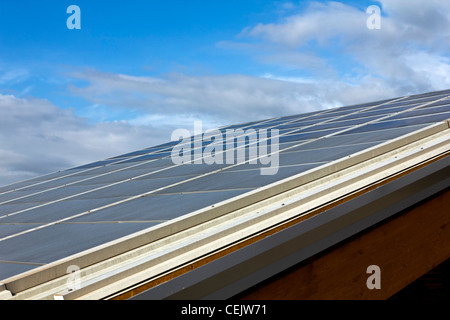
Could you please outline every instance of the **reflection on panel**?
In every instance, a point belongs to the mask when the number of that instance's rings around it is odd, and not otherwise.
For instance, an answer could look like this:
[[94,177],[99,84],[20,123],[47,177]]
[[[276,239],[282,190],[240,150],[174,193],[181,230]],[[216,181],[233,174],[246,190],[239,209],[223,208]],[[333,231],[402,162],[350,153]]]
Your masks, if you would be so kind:
[[181,182],[187,179],[192,176],[178,176],[176,177],[171,177],[155,179],[136,180],[120,183],[100,189],[94,190],[94,191],[79,195],[76,199],[95,199],[117,197],[130,197],[142,195],[156,190],[162,188],[164,188],[176,183]]
[[105,243],[154,226],[160,223],[153,223],[141,222],[139,223],[123,223],[89,224],[61,224],[53,225],[43,228],[1,241],[0,242],[0,260],[25,262],[32,263],[49,263],[92,248]]
[[216,204],[225,200],[246,192],[246,190],[231,190],[227,191],[176,194],[167,194],[153,195],[136,199],[126,202],[77,218],[71,220],[70,222],[85,222],[138,221],[152,221],[169,220],[177,218],[194,211]]
[[333,161],[344,157],[379,144],[378,142],[371,142],[369,143],[364,143],[353,145],[330,147],[326,148],[292,152],[296,149],[289,150],[289,152],[284,152],[280,153],[280,165],[284,166],[287,165],[304,164],[321,162],[322,163]]
[[[53,203],[30,210],[22,212],[0,219],[0,224],[9,223],[41,223],[43,224],[57,221],[69,218],[82,213],[86,213],[90,211],[105,206],[114,202],[110,199],[81,199],[77,200],[66,200]],[[114,201],[118,201],[124,198],[118,198]]]
[[156,193],[173,193],[199,191],[220,190],[225,190],[245,188],[258,188],[283,179],[306,171],[320,165],[318,162],[314,164],[310,164],[286,167],[280,167],[275,175],[261,175],[260,167],[256,166],[247,165],[248,167],[252,166],[246,171],[238,170],[240,167],[235,167],[236,171],[226,171],[205,176],[195,180],[191,181],[172,187]]
[[450,117],[450,113],[442,113],[442,114],[417,117],[401,119],[397,120],[388,120],[376,123],[370,124],[350,130],[349,129],[348,133],[352,133],[372,131],[376,131],[407,126],[417,125],[422,124],[430,124],[435,123],[446,120]]
[[4,263],[0,262],[0,279],[6,279],[13,276],[33,269],[38,267],[38,265],[21,264],[15,263]]

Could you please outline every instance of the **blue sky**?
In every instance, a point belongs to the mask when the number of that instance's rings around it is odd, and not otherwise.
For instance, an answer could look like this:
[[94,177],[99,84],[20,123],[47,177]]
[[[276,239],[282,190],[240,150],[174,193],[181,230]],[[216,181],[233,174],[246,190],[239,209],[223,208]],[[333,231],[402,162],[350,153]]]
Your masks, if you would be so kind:
[[[310,70],[295,70],[272,63],[266,64],[255,59],[257,47],[250,53],[223,44],[234,40],[238,44],[244,41],[238,36],[244,28],[261,23],[270,23],[281,20],[287,14],[304,8],[310,3],[306,1],[296,3],[295,8],[287,5],[292,2],[255,0],[207,1],[202,0],[176,1],[47,1],[42,2],[34,1],[2,1],[0,5],[1,50],[0,65],[6,72],[19,73],[15,82],[4,84],[3,90],[11,89],[19,94],[24,93],[49,100],[63,108],[72,107],[81,115],[86,115],[83,109],[91,104],[71,95],[66,89],[69,84],[83,86],[83,82],[70,76],[74,70],[91,68],[99,71],[137,76],[156,76],[173,72],[186,73],[191,75],[212,74],[216,75],[231,74],[241,74],[257,76],[275,72],[287,76],[296,76],[310,74]],[[81,8],[82,30],[67,30],[66,20],[70,15],[65,12],[70,4],[76,4]],[[374,2],[368,1],[352,1],[361,11]],[[333,53],[321,48],[321,54],[333,59]],[[118,114],[118,118],[126,116],[127,110]]]
[[[318,1],[285,1],[241,0],[215,1],[194,0],[150,1],[61,0],[29,1],[2,0],[0,5],[0,181],[1,185],[139,149],[170,140],[170,133],[177,128],[192,128],[194,120],[202,120],[206,128],[405,95],[450,88],[450,4],[444,0]],[[369,15],[365,11],[371,5],[378,5],[382,11],[381,30],[370,30],[365,26]],[[66,25],[68,5],[78,5],[81,10],[81,30],[69,30]]]

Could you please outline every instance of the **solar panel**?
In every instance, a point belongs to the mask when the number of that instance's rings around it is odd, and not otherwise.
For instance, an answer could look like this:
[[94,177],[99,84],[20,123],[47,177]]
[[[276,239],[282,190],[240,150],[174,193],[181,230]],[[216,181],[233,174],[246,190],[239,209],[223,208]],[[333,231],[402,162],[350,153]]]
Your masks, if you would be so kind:
[[[269,166],[260,161],[250,164],[252,147],[264,147],[264,140],[250,139],[244,147],[246,152],[242,162],[205,164],[176,164],[172,158],[172,152],[179,143],[174,141],[73,168],[0,188],[0,281],[4,279],[143,230],[154,228],[199,210],[253,191],[281,180],[322,166],[450,118],[450,90],[337,108],[222,127],[218,131],[225,136],[227,131],[238,129],[246,130],[275,129],[279,130],[278,142],[278,150],[269,150],[280,159],[275,174],[261,175],[261,169]],[[186,144],[193,151],[198,150],[200,154],[210,147],[210,142],[201,141],[201,135]],[[219,150],[215,156],[225,156],[227,146],[233,145],[233,152],[240,147],[235,140],[222,142],[222,154]],[[262,156],[258,153],[257,160],[262,160]]]

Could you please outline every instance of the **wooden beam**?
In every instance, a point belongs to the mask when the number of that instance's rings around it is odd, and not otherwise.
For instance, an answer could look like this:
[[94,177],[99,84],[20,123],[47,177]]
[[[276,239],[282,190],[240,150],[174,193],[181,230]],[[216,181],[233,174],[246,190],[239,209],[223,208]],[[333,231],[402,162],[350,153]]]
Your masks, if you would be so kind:
[[[367,231],[323,252],[292,268],[248,290],[235,298],[246,300],[302,300],[317,299],[321,300],[360,299],[387,299],[450,257],[450,188],[437,195],[418,204],[406,211]],[[372,265],[380,266],[381,289],[368,289],[366,281],[372,275],[367,273],[367,268]]]

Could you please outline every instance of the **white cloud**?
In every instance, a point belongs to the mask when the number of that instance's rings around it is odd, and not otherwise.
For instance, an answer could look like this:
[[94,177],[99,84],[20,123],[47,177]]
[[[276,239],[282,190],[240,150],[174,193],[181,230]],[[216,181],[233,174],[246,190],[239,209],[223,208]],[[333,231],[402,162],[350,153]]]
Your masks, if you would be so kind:
[[[424,31],[424,35],[428,32],[434,31],[441,35],[444,34],[448,36],[450,32],[449,28],[450,24],[450,3],[445,0],[381,0],[383,8],[387,15],[396,20],[399,26],[409,27],[410,29],[415,28],[415,32],[420,30]],[[421,39],[422,41],[427,39]],[[434,37],[429,38],[433,39]]]
[[350,104],[398,96],[402,92],[396,87],[392,87],[386,81],[369,75],[359,78],[357,83],[335,79],[318,79],[305,77],[283,76],[267,73],[257,77],[238,75],[193,76],[174,74],[161,78],[152,78],[149,83],[147,78],[91,71],[77,73],[78,78],[90,84],[84,87],[71,87],[72,91],[95,103],[119,107],[129,105],[141,111],[143,115],[128,122],[134,124],[144,124],[155,123],[185,127],[191,127],[194,120],[202,120],[208,127],[212,127],[307,112]]
[[131,106],[141,111],[145,114],[157,114],[172,118],[177,122],[176,118],[200,118],[204,121],[219,119],[222,125],[237,122],[273,117],[285,114],[306,112],[311,110],[311,105],[305,104],[301,95],[309,91],[309,84],[301,84],[259,77],[240,75],[191,76],[180,74],[171,74],[162,78],[152,79],[115,74],[104,73],[90,70],[83,73],[79,72],[74,76],[90,83],[85,87],[71,87],[71,91],[94,103],[119,107]]
[[296,63],[299,70],[322,69],[329,69],[328,72],[315,72],[316,79],[333,77],[333,69],[339,75],[339,82],[358,82],[368,76],[383,79],[388,87],[393,87],[404,94],[444,89],[450,87],[449,78],[446,74],[449,66],[448,55],[450,48],[450,2],[445,0],[399,0],[380,0],[383,11],[381,30],[369,30],[365,24],[369,16],[365,11],[349,5],[337,2],[311,2],[304,11],[284,17],[281,21],[247,27],[240,33],[241,47],[245,46],[243,40],[248,39],[246,51],[251,52],[249,48],[253,45],[258,48],[258,61],[269,61],[272,65],[276,62],[280,65],[296,61],[291,58],[298,56],[301,63]]
[[148,147],[170,139],[170,132],[161,131],[148,126],[132,126],[124,122],[106,123],[90,125],[87,121],[74,115],[71,111],[61,109],[45,100],[39,99],[24,99],[9,95],[0,95],[0,155],[0,186],[41,175],[103,159],[120,154]]
[[258,38],[275,43],[296,48],[306,45],[311,41],[326,46],[330,45],[330,40],[339,37],[339,41],[347,45],[356,44],[367,45],[375,42],[379,44],[394,44],[399,41],[398,46],[405,43],[421,45],[428,45],[450,36],[450,3],[445,0],[379,0],[383,13],[381,31],[369,30],[366,26],[366,22],[369,16],[365,11],[343,3],[331,1],[325,2],[311,2],[303,12],[287,16],[281,21],[276,23],[262,24],[244,28],[239,37],[249,37]]
[[1,74],[0,75],[0,84],[10,83],[16,83],[24,80],[28,78],[29,76],[29,72],[23,69],[16,69],[14,70],[9,70],[5,71]]
[[310,41],[316,41],[324,46],[330,38],[340,34],[359,34],[363,31],[360,25],[365,26],[365,17],[363,13],[355,8],[338,2],[332,2],[324,3],[312,2],[304,13],[297,14],[286,17],[283,21],[278,23],[260,24],[253,27],[248,27],[243,30],[240,36],[259,37],[272,42],[292,47],[296,47],[307,44]]

